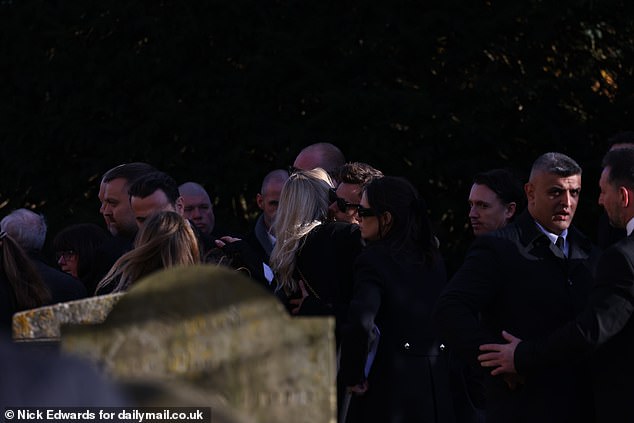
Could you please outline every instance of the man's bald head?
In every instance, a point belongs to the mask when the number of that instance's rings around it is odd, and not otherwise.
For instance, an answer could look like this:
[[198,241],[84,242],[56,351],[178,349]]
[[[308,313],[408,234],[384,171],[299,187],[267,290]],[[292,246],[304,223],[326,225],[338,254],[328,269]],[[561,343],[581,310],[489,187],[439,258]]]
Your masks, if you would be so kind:
[[319,167],[330,173],[334,171],[345,163],[345,157],[339,148],[330,143],[316,143],[308,146],[301,150],[294,162],[293,167],[300,170],[311,170]]

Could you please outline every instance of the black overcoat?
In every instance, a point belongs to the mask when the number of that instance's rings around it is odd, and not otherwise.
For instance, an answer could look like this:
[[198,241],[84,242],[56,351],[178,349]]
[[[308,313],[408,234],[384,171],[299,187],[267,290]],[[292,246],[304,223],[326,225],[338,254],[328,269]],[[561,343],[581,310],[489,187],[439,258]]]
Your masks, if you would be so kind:
[[431,322],[431,315],[435,302],[446,283],[445,267],[440,257],[436,257],[435,262],[426,264],[422,256],[404,251],[394,251],[380,241],[371,244],[360,254],[355,263],[354,274],[355,285],[347,324],[343,334],[341,356],[340,379],[343,385],[352,386],[363,379],[369,343],[375,338],[372,327],[377,326],[380,333],[376,355],[368,376],[368,391],[362,397],[353,397],[349,421],[370,422],[449,422],[454,421],[448,382],[448,368],[445,355],[441,350],[437,334]]
[[[503,343],[502,329],[525,340],[542,338],[574,318],[586,305],[598,251],[588,239],[572,226],[568,230],[569,255],[567,259],[537,226],[527,210],[512,223],[499,230],[477,238],[472,245],[463,263],[440,298],[435,315],[443,338],[449,346],[477,366],[478,346],[485,343]],[[511,391],[501,376],[485,378],[487,422],[551,422],[556,423],[592,421],[593,412],[589,374],[584,362],[562,365],[554,371],[550,369],[527,375],[523,384]]]

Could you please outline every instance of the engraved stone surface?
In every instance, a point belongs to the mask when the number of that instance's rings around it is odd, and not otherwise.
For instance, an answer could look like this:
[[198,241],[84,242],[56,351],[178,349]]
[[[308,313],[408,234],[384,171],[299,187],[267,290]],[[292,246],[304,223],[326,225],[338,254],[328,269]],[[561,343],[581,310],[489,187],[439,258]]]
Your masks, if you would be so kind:
[[14,314],[12,323],[13,339],[17,341],[59,341],[61,324],[94,324],[103,322],[114,305],[119,301],[123,294],[111,294],[108,295],[61,303],[29,310]]
[[279,301],[264,289],[239,273],[212,264],[170,269],[154,274],[135,285],[112,310],[103,325],[62,328],[62,350],[90,358],[116,379],[127,381],[146,377],[189,384],[198,390],[222,397],[229,406],[257,422],[335,422],[336,401],[334,321],[330,318],[291,318]]

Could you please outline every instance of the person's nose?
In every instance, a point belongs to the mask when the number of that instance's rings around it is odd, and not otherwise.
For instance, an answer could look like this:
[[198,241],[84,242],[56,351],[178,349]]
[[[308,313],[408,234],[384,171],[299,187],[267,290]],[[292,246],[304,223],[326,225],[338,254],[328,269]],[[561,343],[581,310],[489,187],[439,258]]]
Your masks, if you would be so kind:
[[471,218],[477,218],[478,216],[477,210],[475,206],[471,206],[470,209],[468,217]]
[[565,191],[561,198],[561,205],[562,205],[567,208],[571,206],[572,202],[572,196],[569,191]]

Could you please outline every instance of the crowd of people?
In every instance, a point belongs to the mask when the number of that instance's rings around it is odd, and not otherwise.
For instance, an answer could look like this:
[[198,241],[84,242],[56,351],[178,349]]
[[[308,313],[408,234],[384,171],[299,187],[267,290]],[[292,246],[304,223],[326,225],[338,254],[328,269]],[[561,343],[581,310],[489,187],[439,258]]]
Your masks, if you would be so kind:
[[168,267],[206,263],[229,266],[246,274],[280,301],[292,316],[334,316],[336,328],[338,422],[581,422],[634,421],[634,410],[626,400],[634,397],[634,303],[634,243],[629,236],[634,229],[634,133],[619,134],[604,159],[599,201],[607,215],[598,223],[603,245],[599,248],[572,224],[580,195],[582,170],[572,157],[554,151],[536,157],[525,185],[509,169],[492,169],[475,175],[466,205],[474,239],[458,271],[449,276],[428,216],[427,205],[410,180],[386,174],[366,163],[347,162],[338,147],[328,143],[310,144],[299,153],[290,169],[274,169],[264,177],[256,202],[262,212],[250,233],[240,238],[218,231],[210,194],[197,182],[177,183],[171,176],[145,163],[123,163],[103,173],[98,197],[105,227],[79,222],[60,231],[53,239],[57,270],[41,256],[47,230],[44,216],[28,209],[13,210],[0,221],[0,329],[9,331],[13,313],[53,303],[125,291],[147,275]]

